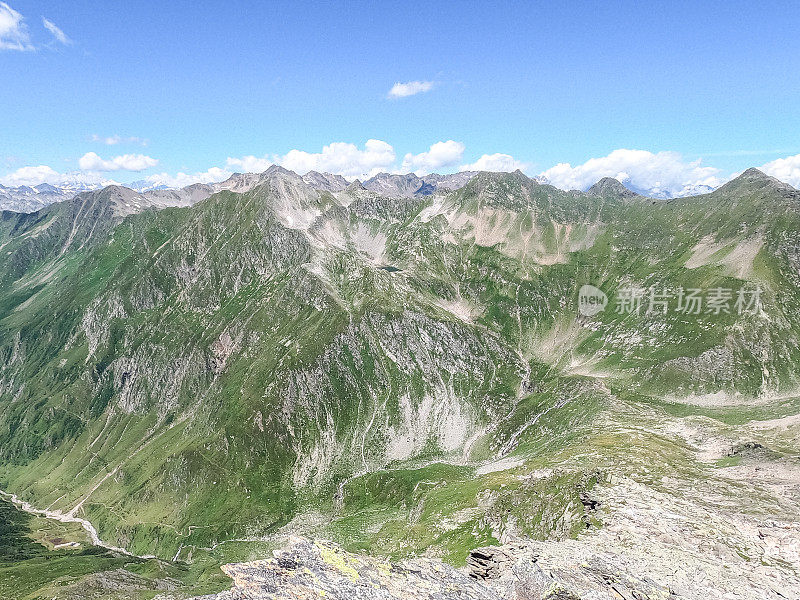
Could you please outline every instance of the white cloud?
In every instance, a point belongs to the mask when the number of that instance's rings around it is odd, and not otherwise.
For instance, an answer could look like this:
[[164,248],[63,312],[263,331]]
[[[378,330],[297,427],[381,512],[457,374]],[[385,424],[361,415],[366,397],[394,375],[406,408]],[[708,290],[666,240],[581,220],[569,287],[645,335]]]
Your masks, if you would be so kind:
[[484,154],[478,160],[471,164],[463,165],[460,168],[461,171],[479,171],[502,172],[512,172],[518,170],[525,171],[529,166],[528,164],[517,160],[511,155],[499,153],[493,154]]
[[[233,171],[248,172],[263,172],[275,163],[302,175],[311,170],[339,174],[351,179],[357,177],[365,179],[383,171],[403,173],[413,170],[420,174],[451,166],[460,161],[465,150],[463,144],[450,140],[433,144],[428,151],[417,154],[407,153],[400,164],[395,163],[396,156],[394,148],[388,143],[378,140],[369,140],[361,150],[354,144],[338,142],[327,145],[318,154],[295,149],[283,155],[245,156],[238,158],[228,158],[224,167],[213,167],[203,172],[189,174],[182,172],[172,175],[165,173],[148,176],[146,180],[174,187],[182,187],[194,183],[210,183],[227,179]],[[626,185],[651,195],[667,197],[693,194],[717,187],[729,179],[716,168],[702,165],[700,161],[686,162],[675,152],[652,153],[647,151],[619,149],[604,157],[591,159],[580,165],[558,164],[541,174],[554,185],[563,189],[586,189],[604,177],[614,177]],[[459,165],[458,170],[508,172],[530,169],[530,165],[506,153],[483,154],[474,163]],[[761,170],[795,186],[800,186],[800,154],[768,163]]]
[[146,181],[150,182],[157,185],[164,185],[175,188],[180,188],[197,183],[213,183],[225,180],[232,175],[231,171],[217,167],[212,167],[206,171],[192,174],[180,172],[173,176],[167,173],[156,174],[145,177]]
[[403,83],[399,82],[395,83],[388,93],[388,98],[402,98],[430,91],[434,87],[434,82],[430,81],[411,81]]
[[118,182],[107,179],[97,172],[76,171],[61,173],[46,165],[22,167],[4,177],[0,177],[0,184],[12,187],[25,185],[34,186],[43,183],[54,185],[79,187],[83,186],[110,185]]
[[37,166],[28,166],[20,168],[4,177],[0,178],[0,184],[13,187],[24,185],[30,186],[45,183],[49,183],[54,185],[60,183],[62,176],[49,166],[43,165]]
[[27,26],[24,22],[24,17],[4,2],[0,2],[0,49],[10,50],[27,51],[35,49],[32,44]]
[[763,165],[760,169],[766,174],[776,178],[783,182],[800,189],[800,154],[774,160]]
[[413,171],[418,175],[422,175],[430,173],[440,168],[450,166],[459,162],[462,158],[465,148],[464,144],[451,140],[442,142],[438,142],[432,145],[428,151],[416,155],[409,153],[405,155],[402,165],[400,169],[403,173]]
[[62,30],[51,21],[44,17],[42,17],[42,21],[44,26],[53,36],[55,40],[64,45],[69,45],[73,42]]
[[129,154],[113,157],[109,160],[105,160],[93,152],[88,152],[79,159],[79,166],[82,170],[91,171],[116,171],[120,170],[133,171],[141,171],[157,165],[159,161],[151,157],[140,154]]
[[90,137],[93,142],[99,142],[108,145],[116,145],[122,143],[135,144],[139,144],[143,146],[147,146],[147,140],[135,136],[127,137],[123,137],[116,135],[105,137],[94,134]]
[[561,163],[541,173],[553,185],[562,189],[576,189],[585,190],[603,177],[614,177],[624,184],[655,196],[672,197],[690,194],[703,186],[715,188],[725,181],[719,177],[719,169],[702,165],[700,160],[689,162],[684,161],[678,152],[662,152],[654,153],[642,150],[617,149],[605,157],[593,158],[580,165],[573,166],[568,163]]
[[315,153],[294,149],[283,155],[267,155],[263,157],[249,156],[238,158],[228,158],[226,164],[227,168],[247,172],[262,172],[274,163],[303,175],[311,170],[336,174],[346,177],[369,177],[383,170],[389,170],[396,157],[393,147],[389,144],[380,140],[370,139],[365,143],[363,151],[354,144],[342,142],[335,142],[323,147],[321,152]]
[[256,173],[263,172],[275,163],[274,158],[267,156],[260,158],[253,155],[250,155],[239,158],[228,157],[226,161],[226,166],[231,169],[241,172]]

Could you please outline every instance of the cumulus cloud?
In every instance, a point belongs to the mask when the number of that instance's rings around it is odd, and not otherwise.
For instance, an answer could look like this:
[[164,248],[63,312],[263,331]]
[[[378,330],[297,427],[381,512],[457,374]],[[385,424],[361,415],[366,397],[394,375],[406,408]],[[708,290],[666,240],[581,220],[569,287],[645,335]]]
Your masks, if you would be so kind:
[[473,163],[460,166],[460,171],[479,171],[502,172],[512,172],[518,170],[525,171],[529,166],[528,164],[517,160],[511,155],[500,153],[493,154],[485,154]]
[[434,85],[434,81],[410,81],[408,82],[398,82],[394,84],[388,93],[388,98],[402,98],[430,91]]
[[147,140],[135,136],[127,137],[123,137],[116,135],[105,137],[94,134],[90,137],[92,141],[102,143],[106,145],[116,145],[121,143],[126,144],[139,144],[143,146],[147,146]]
[[4,177],[0,178],[0,184],[12,187],[25,185],[29,186],[43,183],[56,184],[61,183],[62,175],[50,167],[45,165],[29,166],[20,168]]
[[24,17],[5,2],[0,2],[0,50],[9,50],[28,51],[34,49],[27,26],[24,22]]
[[180,188],[197,183],[213,183],[225,180],[232,175],[232,171],[217,167],[212,167],[206,171],[190,174],[182,172],[172,175],[165,173],[151,175],[146,177],[145,180],[156,185],[164,185],[174,188]]
[[60,173],[51,167],[46,165],[22,167],[11,173],[0,178],[0,184],[11,187],[23,186],[34,186],[44,183],[60,186],[83,186],[109,185],[118,183],[106,178],[97,172],[73,171],[64,173]]
[[140,154],[129,154],[117,156],[107,160],[102,159],[100,156],[93,152],[88,152],[79,159],[79,166],[82,170],[91,171],[116,171],[120,170],[131,171],[141,171],[157,165],[159,161],[151,157]]
[[253,155],[248,155],[238,158],[228,157],[226,161],[226,166],[231,169],[241,172],[256,173],[263,172],[275,163],[275,156],[271,157],[267,155],[263,157],[257,157]]
[[[350,179],[357,177],[364,179],[383,171],[398,173],[413,171],[422,174],[437,170],[446,171],[461,161],[465,148],[462,143],[451,140],[434,143],[427,151],[416,154],[408,152],[398,164],[394,148],[385,141],[370,139],[360,148],[354,144],[338,142],[324,146],[320,152],[312,153],[295,149],[282,155],[248,156],[228,158],[224,166],[214,166],[202,172],[169,174],[165,172],[149,175],[144,179],[153,184],[179,188],[195,183],[212,183],[225,180],[235,171],[262,172],[275,163],[302,175],[313,170],[342,175]],[[713,167],[702,165],[700,161],[686,162],[679,153],[618,149],[604,157],[593,158],[580,165],[561,163],[543,172],[541,176],[561,189],[586,189],[604,177],[613,177],[635,190],[654,196],[675,197],[703,192],[708,188],[715,188],[731,178]],[[115,182],[108,179],[107,172],[141,171],[159,165],[159,160],[140,154],[128,154],[105,159],[91,151],[79,159],[80,170],[62,173],[46,165],[24,166],[0,178],[0,184],[7,186],[48,184],[59,185],[107,185]],[[509,171],[531,169],[529,165],[507,154],[497,153],[483,155],[471,164],[462,164],[458,170]],[[800,154],[771,161],[759,168],[766,173],[800,189]],[[95,135],[92,139],[110,145],[140,139],[115,136],[105,138]]]
[[414,172],[418,175],[424,175],[443,167],[447,167],[458,163],[462,158],[465,148],[464,144],[449,139],[448,141],[438,142],[432,145],[428,151],[417,154],[410,153],[406,154],[400,169],[403,172]]
[[617,149],[605,157],[593,158],[580,165],[573,166],[568,163],[560,163],[540,174],[557,187],[564,189],[576,189],[585,190],[603,177],[614,177],[624,184],[655,196],[674,197],[690,194],[703,187],[716,188],[725,181],[719,175],[719,169],[702,165],[700,160],[689,162],[684,161],[680,154],[675,152],[662,152],[654,153],[642,150]]
[[774,160],[763,165],[760,170],[773,177],[796,188],[800,189],[800,154]]
[[72,42],[61,29],[57,26],[51,21],[44,17],[42,17],[43,26],[50,32],[55,40],[60,43],[64,45],[70,45]]
[[380,140],[370,139],[364,144],[364,148],[360,149],[354,144],[342,142],[335,142],[323,147],[321,152],[315,153],[294,149],[283,155],[267,155],[263,157],[249,156],[238,158],[228,158],[225,165],[230,169],[247,172],[262,172],[274,163],[303,175],[311,170],[333,173],[348,177],[369,177],[382,170],[388,170],[395,160],[396,156],[394,149],[391,145]]

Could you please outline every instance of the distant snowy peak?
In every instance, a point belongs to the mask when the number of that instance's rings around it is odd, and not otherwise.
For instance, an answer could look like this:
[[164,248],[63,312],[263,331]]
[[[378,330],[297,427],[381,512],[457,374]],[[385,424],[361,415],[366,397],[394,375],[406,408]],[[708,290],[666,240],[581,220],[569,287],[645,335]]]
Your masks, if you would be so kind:
[[712,186],[701,184],[689,184],[685,186],[673,197],[685,197],[706,194],[713,192],[716,188]]
[[711,186],[700,184],[688,184],[679,189],[668,189],[660,186],[648,187],[641,187],[633,185],[629,182],[625,182],[625,187],[638,195],[661,200],[701,195],[709,193],[717,189]]
[[[302,176],[274,164],[262,173],[234,173],[226,180],[216,183],[197,183],[181,188],[172,188],[165,181],[151,180],[139,180],[123,186],[136,192],[149,201],[144,203],[155,207],[172,206],[190,206],[207,198],[217,192],[225,190],[243,193],[277,177],[298,185],[304,184],[318,191],[338,192],[350,189],[354,184],[340,175],[311,171]],[[379,195],[396,198],[424,197],[459,190],[480,172],[474,171],[464,171],[450,174],[430,174],[422,176],[415,174],[380,173],[356,185],[360,188]],[[76,181],[58,185],[44,183],[34,186],[7,187],[0,184],[0,210],[29,213],[37,211],[52,203],[68,200],[80,193],[120,185],[110,180],[92,185]],[[690,184],[678,190],[658,187],[640,188],[627,181],[620,182],[611,178],[605,178],[586,191],[595,194],[638,195],[658,199],[666,199],[707,194],[716,189],[708,185]],[[541,184],[552,184],[545,176],[540,175],[529,178]]]
[[[668,188],[660,186],[645,187],[636,185],[627,179],[621,181],[613,177],[604,177],[592,186],[581,190],[593,194],[615,191],[622,193],[621,189],[616,186],[621,186],[630,194],[662,200],[706,194],[715,190],[716,188],[708,185],[698,184],[688,184],[680,189]],[[554,185],[545,175],[539,175],[531,178],[542,184]]]
[[138,180],[124,186],[141,193],[153,190],[163,190],[172,189],[165,182],[148,180]]
[[11,187],[0,185],[0,210],[28,213],[37,211],[50,204],[70,199],[82,192],[103,188],[100,184],[93,186],[82,184],[71,184],[59,186],[43,183],[35,186],[21,186]]

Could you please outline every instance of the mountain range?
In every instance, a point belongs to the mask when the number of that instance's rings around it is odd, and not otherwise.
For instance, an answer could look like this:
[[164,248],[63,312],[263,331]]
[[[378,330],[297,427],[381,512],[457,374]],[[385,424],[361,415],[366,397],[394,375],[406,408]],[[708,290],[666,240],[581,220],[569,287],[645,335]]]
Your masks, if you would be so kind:
[[[87,588],[134,599],[158,592],[182,598],[216,587],[219,599],[368,594],[357,580],[411,571],[406,597],[437,598],[459,580],[452,568],[470,569],[476,590],[464,598],[784,598],[800,594],[800,192],[752,168],[713,192],[669,201],[645,196],[604,178],[587,191],[563,191],[518,172],[442,175],[378,175],[364,182],[314,172],[302,176],[275,165],[262,174],[233,174],[226,182],[140,192],[118,186],[85,191],[32,212],[0,212],[0,489],[37,518],[89,523],[109,554],[87,567],[86,555],[70,549],[57,556],[85,566],[70,580],[40,578],[30,597],[86,597]],[[522,569],[538,597],[499,587]],[[0,570],[25,580],[38,553]]]
[[68,199],[83,191],[91,189],[97,189],[101,186],[96,187],[81,185],[71,185],[57,186],[44,183],[34,186],[24,186],[8,187],[0,184],[0,210],[6,210],[18,212],[34,212],[50,204]]
[[[413,173],[403,174],[380,173],[362,182],[354,180],[366,189],[385,196],[405,198],[451,192],[464,186],[478,172],[464,171],[458,173],[442,175],[436,173],[420,176]],[[139,180],[125,186],[155,201],[155,206],[162,206],[165,201],[177,206],[187,206],[206,198],[217,191],[228,190],[243,192],[257,185],[263,174],[235,173],[223,182],[208,184],[197,183],[181,188],[173,188],[164,183],[145,180]],[[50,204],[71,198],[81,192],[102,189],[103,185],[70,185],[56,186],[44,183],[36,186],[0,187],[0,210],[19,212],[34,212]],[[321,191],[338,192],[347,188],[352,183],[341,176],[312,170],[302,176],[303,181],[313,188]],[[668,199],[670,194],[658,188],[647,189],[631,188],[638,194],[660,199]],[[684,189],[680,196],[688,196],[711,192],[713,188],[706,186],[696,186]],[[539,183],[549,183],[545,177],[534,177]]]

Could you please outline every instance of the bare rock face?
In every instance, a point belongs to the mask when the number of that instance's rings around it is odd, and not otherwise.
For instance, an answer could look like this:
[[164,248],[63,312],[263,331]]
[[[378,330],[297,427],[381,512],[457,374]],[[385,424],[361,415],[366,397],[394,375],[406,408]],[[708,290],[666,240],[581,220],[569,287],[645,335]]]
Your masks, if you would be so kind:
[[568,557],[554,560],[552,556],[544,557],[539,551],[539,542],[525,542],[474,549],[466,561],[470,577],[485,583],[502,600],[606,600],[665,600],[676,598],[670,590],[651,581],[630,575],[613,563],[602,560],[598,557],[587,561],[572,560]]
[[500,597],[486,585],[451,567],[438,562],[424,559],[390,563],[371,557],[350,554],[332,544],[292,537],[284,550],[275,553],[275,558],[259,561],[225,565],[222,570],[235,581],[233,589],[208,598],[207,600],[317,600],[388,600],[392,599],[425,600],[496,600]]
[[489,580],[498,578],[513,564],[514,558],[512,554],[515,548],[509,547],[505,548],[495,547],[486,547],[473,550],[467,560],[467,564],[470,576],[479,580]]
[[675,597],[669,590],[649,581],[633,577],[598,561],[579,564],[540,564],[535,542],[475,549],[469,556],[466,569],[459,570],[433,559],[416,559],[393,563],[369,556],[351,554],[328,542],[313,542],[305,538],[291,537],[285,549],[278,551],[272,559],[222,566],[225,573],[233,579],[234,584],[231,590],[197,600],[523,600],[667,600]]
[[64,582],[61,587],[59,597],[66,598],[79,598],[83,600],[99,600],[120,597],[128,597],[136,593],[142,593],[153,592],[157,590],[168,590],[162,598],[172,596],[172,592],[179,589],[181,582],[170,578],[152,580],[122,568],[93,574],[83,579],[73,582]]

